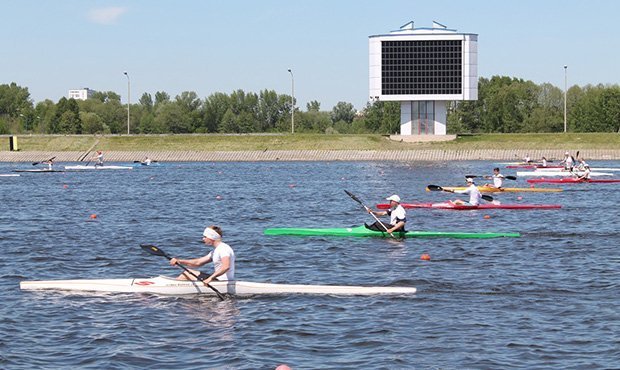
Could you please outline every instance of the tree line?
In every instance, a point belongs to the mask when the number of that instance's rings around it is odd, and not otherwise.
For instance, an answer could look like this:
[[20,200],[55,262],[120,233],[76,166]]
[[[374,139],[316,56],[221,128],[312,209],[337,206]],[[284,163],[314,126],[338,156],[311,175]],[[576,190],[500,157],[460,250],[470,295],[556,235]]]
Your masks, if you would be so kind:
[[[131,134],[200,133],[291,133],[292,96],[265,89],[257,93],[236,90],[230,94],[217,92],[201,100],[195,92],[186,91],[172,98],[166,92],[144,93],[137,103],[129,105]],[[503,76],[494,76],[489,79],[479,78],[479,100],[450,102],[448,109],[448,133],[495,133],[564,132],[564,91],[548,83],[538,85],[530,81]],[[121,104],[120,95],[114,92],[97,92],[88,100],[61,99],[55,103],[48,99],[34,104],[27,89],[12,83],[0,85],[0,134],[121,134],[127,132],[127,105]],[[339,102],[329,111],[322,111],[319,101],[308,102],[305,110],[294,107],[294,130],[298,133],[336,133],[349,134],[366,133],[392,134],[400,131],[400,102],[371,101],[360,111],[356,111],[351,103]],[[616,85],[588,85],[581,87],[574,85],[567,92],[567,127],[569,132],[618,132],[620,127],[620,87]]]

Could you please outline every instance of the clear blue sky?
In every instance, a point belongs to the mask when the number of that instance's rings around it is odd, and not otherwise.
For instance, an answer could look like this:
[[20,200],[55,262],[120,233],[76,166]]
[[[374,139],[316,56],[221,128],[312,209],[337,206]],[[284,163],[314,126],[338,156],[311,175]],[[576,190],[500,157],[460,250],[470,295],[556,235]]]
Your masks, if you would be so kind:
[[368,36],[387,33],[412,20],[416,27],[431,27],[433,19],[459,32],[479,34],[479,76],[505,75],[564,87],[564,64],[568,65],[568,85],[618,84],[620,55],[620,0],[533,0],[505,1],[489,0],[453,1],[381,0],[315,0],[303,1],[247,0],[192,0],[185,1],[141,0],[132,1],[74,0],[2,0],[0,4],[2,44],[0,48],[0,84],[13,82],[28,88],[35,103],[47,98],[57,101],[71,89],[86,87],[101,91],[115,91],[127,100],[127,80],[122,71],[128,71],[131,81],[132,103],[145,92],[165,91],[173,97],[184,91],[195,91],[201,99],[215,92],[230,93],[237,89],[259,93],[262,89],[274,90],[280,94],[291,94],[291,77],[287,69],[292,68],[295,80],[295,95],[302,110],[310,100],[320,101],[322,110],[329,110],[340,101],[350,102],[359,110],[365,106],[368,96]]

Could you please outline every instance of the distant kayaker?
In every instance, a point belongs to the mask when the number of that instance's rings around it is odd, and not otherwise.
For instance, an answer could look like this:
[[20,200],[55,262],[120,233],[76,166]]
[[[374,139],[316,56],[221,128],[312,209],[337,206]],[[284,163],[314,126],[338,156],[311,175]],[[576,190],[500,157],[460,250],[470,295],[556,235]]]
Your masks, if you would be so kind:
[[148,156],[141,162],[141,164],[146,165],[151,165],[152,161]]
[[543,156],[541,160],[541,167],[547,167],[547,161],[546,157]]
[[104,162],[104,157],[102,151],[98,150],[91,160],[95,159],[95,166],[103,166]]
[[48,170],[50,171],[54,170],[53,169],[54,158],[51,158],[46,161],[40,163],[47,164],[48,166]]
[[[392,233],[397,231],[401,232],[405,232],[406,216],[406,212],[404,208],[400,205],[401,200],[399,196],[396,194],[386,198],[386,200],[390,201],[390,208],[386,211],[374,211],[368,208],[368,212],[377,216],[390,215],[390,224],[383,224],[387,229],[388,233]],[[367,225],[367,229],[368,228],[372,230],[382,231],[386,231],[386,229],[377,221],[371,225]]]
[[[194,268],[200,267],[212,261],[214,265],[214,272],[210,274],[195,270],[191,270],[205,285],[209,283],[213,280],[234,280],[235,270],[235,255],[233,249],[227,244],[222,241],[222,231],[220,227],[216,226],[207,226],[204,230],[202,239],[205,245],[215,247],[208,254],[202,257],[191,259],[184,259],[172,258],[169,263],[174,266],[178,263]],[[184,272],[176,278],[179,280],[196,280],[195,276]]]
[[460,199],[455,200],[450,202],[457,205],[463,205],[478,206],[482,197],[481,193],[475,184],[474,179],[472,178],[465,178],[468,185],[467,189],[461,190],[445,190],[453,193],[464,194],[469,194],[470,198],[468,203]]
[[532,161],[529,155],[530,154],[526,154],[526,155],[523,159],[524,163],[529,164],[531,164]]
[[559,163],[564,166],[564,169],[569,171],[573,168],[575,161],[568,151],[566,153],[565,151],[565,156],[563,160]]
[[500,169],[497,167],[493,169],[493,175],[491,176],[485,176],[486,179],[493,179],[493,183],[487,183],[483,185],[486,187],[491,187],[499,189],[502,189],[503,183],[503,181],[505,177],[504,175],[500,173]]
[[576,169],[580,171],[584,171],[586,167],[590,167],[589,166],[582,157],[578,159],[578,164],[576,165]]
[[591,171],[589,166],[582,158],[580,161],[579,171],[584,171],[580,174],[578,174],[573,172],[573,175],[577,180],[582,181],[586,181],[590,180],[591,176]]

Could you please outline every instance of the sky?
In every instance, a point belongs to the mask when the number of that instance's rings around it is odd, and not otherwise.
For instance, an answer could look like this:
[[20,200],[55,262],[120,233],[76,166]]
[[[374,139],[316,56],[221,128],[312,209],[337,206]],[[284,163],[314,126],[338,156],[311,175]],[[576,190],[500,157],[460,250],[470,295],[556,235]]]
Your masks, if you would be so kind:
[[434,1],[400,0],[317,0],[299,1],[259,0],[136,0],[132,1],[96,0],[0,0],[2,45],[0,49],[0,84],[15,83],[28,89],[34,102],[50,99],[56,102],[71,89],[89,88],[99,91],[113,91],[121,95],[122,102],[127,103],[128,73],[132,104],[143,94],[164,91],[173,98],[185,91],[195,91],[202,100],[215,92],[230,94],[237,89],[257,93],[265,89],[291,95],[293,81],[297,108],[304,110],[309,101],[320,101],[321,110],[330,110],[339,102],[351,103],[360,111],[368,102],[368,36],[388,33],[411,21],[418,27],[430,27],[436,21],[461,33],[478,33],[478,77],[507,76],[530,80],[538,84],[547,82],[564,89],[565,71],[569,86],[593,84],[619,84],[620,76],[617,67],[620,63],[620,0],[504,0]]

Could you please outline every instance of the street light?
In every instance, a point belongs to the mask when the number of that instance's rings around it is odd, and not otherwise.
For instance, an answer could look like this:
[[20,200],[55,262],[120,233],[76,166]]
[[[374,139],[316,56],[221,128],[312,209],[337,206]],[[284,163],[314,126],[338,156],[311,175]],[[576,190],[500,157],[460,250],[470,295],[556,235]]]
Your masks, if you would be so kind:
[[565,77],[564,96],[564,133],[568,132],[567,131],[567,65],[564,65]]
[[126,75],[127,79],[128,89],[127,108],[127,133],[129,136],[130,132],[130,79],[127,71],[124,71],[124,75]]
[[291,122],[292,120],[291,127],[291,133],[294,134],[294,78],[292,70],[289,67],[288,72],[291,74],[292,88],[291,107],[292,105],[291,116]]

